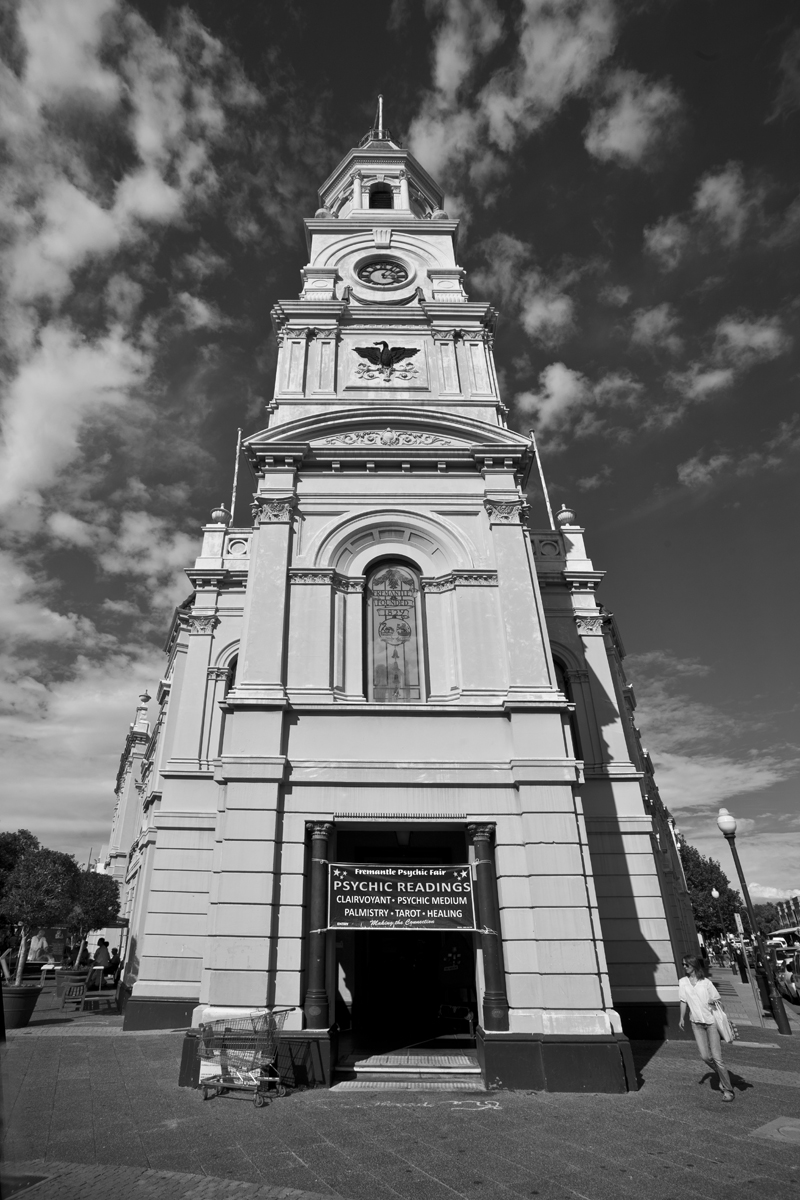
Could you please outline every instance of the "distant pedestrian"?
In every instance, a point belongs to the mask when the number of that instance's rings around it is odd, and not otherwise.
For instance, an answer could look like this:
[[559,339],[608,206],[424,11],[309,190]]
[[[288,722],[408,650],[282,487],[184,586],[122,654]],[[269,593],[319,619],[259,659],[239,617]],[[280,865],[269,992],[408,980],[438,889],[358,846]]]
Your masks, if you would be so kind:
[[711,1007],[720,1000],[719,993],[707,975],[701,958],[688,956],[683,959],[684,976],[679,982],[680,1015],[679,1028],[684,1029],[685,1016],[688,1008],[692,1028],[701,1058],[710,1067],[716,1070],[722,1090],[722,1101],[731,1102],[735,1099],[729,1074],[722,1061],[721,1039]]
[[100,967],[107,968],[110,962],[111,957],[108,948],[108,942],[103,938],[99,938],[98,945],[93,960],[95,965]]

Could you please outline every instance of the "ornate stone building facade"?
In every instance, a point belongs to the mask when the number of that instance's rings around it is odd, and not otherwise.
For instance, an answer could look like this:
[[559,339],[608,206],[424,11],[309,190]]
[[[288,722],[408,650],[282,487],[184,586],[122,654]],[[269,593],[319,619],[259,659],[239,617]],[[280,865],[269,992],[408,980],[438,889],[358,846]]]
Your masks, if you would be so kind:
[[[457,257],[458,222],[447,217],[437,183],[381,128],[348,153],[320,190],[321,207],[306,224],[309,255],[299,299],[278,302],[272,315],[280,352],[268,427],[244,442],[258,482],[251,525],[235,528],[222,508],[205,528],[200,556],[188,573],[195,591],[175,614],[152,733],[140,710],[125,749],[111,846],[131,925],[126,1028],[172,1025],[267,1005],[291,1006],[287,1037],[321,1083],[364,1048],[472,1040],[484,1078],[518,1087],[618,1091],[634,1085],[625,1035],[669,1030],[677,1003],[677,961],[696,941],[673,832],[638,737],[618,632],[595,596],[599,581],[574,514],[562,508],[556,529],[530,530],[525,496],[533,460],[531,440],[508,428],[493,361],[494,308],[468,299]],[[472,882],[476,916],[472,927],[387,921],[335,929],[328,899],[334,863],[373,878],[404,872],[427,880],[459,864]]]

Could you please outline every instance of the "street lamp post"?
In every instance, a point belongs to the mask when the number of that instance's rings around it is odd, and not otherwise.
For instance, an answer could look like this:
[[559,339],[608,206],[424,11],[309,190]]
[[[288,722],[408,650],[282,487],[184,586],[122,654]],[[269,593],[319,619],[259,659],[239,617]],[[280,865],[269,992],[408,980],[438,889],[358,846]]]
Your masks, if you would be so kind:
[[717,824],[730,847],[739,878],[753,934],[756,940],[763,970],[766,976],[770,1006],[780,1034],[791,1035],[792,1031],[788,1020],[783,1002],[776,985],[769,957],[767,953],[762,936],[758,928],[748,888],[735,844],[735,837],[737,826],[736,819],[724,808],[720,808]]
[[[715,904],[721,931],[721,936],[723,944],[730,949],[727,936],[727,930],[722,915],[721,909],[719,904],[720,894],[717,888],[713,887],[710,894]],[[735,971],[735,965],[733,969]]]

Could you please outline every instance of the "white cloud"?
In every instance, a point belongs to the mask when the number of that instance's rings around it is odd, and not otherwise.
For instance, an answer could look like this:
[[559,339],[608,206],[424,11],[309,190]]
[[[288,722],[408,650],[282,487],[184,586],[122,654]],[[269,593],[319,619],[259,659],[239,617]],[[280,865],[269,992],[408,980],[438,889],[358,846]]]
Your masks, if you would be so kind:
[[500,297],[506,310],[515,313],[528,335],[540,344],[548,347],[557,345],[574,331],[575,304],[566,289],[577,277],[575,271],[566,271],[559,277],[550,278],[535,264],[532,248],[527,244],[509,235],[500,233],[486,240],[481,247],[486,257],[487,266],[473,273],[473,284],[490,296]]
[[65,614],[55,611],[47,602],[47,586],[33,576],[20,562],[7,552],[0,550],[0,575],[4,581],[0,592],[0,625],[6,645],[37,643],[68,644],[78,642],[95,634],[91,622],[72,613]]
[[682,106],[678,95],[669,83],[649,81],[635,70],[616,70],[608,76],[599,102],[585,131],[585,147],[591,155],[604,161],[613,161],[623,166],[632,166],[655,161],[662,150],[676,135]]
[[523,392],[514,398],[519,412],[532,415],[536,422],[537,432],[560,428],[581,408],[590,402],[592,394],[590,382],[581,373],[571,369],[561,362],[556,362],[545,368],[539,376],[540,391],[536,392]]
[[699,182],[693,200],[694,212],[712,224],[721,240],[729,246],[735,246],[741,241],[751,212],[756,202],[756,197],[748,195],[741,164],[731,161],[721,171],[707,173]]
[[672,305],[663,303],[650,309],[639,309],[634,312],[631,339],[634,345],[656,350],[665,350],[673,354],[681,353],[684,343],[676,331],[680,321]]
[[721,451],[707,456],[701,451],[677,466],[678,480],[682,485],[691,489],[706,487],[723,477],[740,478],[753,475],[765,470],[775,470],[787,465],[791,457],[800,451],[800,415],[795,416],[781,423],[773,436],[767,439],[762,446],[739,454],[729,451]]
[[630,300],[632,292],[630,287],[623,285],[606,285],[599,293],[598,297],[600,301],[613,307],[621,308],[626,306]]
[[147,356],[127,341],[119,328],[90,344],[66,321],[43,328],[38,345],[9,387],[5,400],[4,425],[0,439],[0,507],[11,509],[22,504],[37,509],[39,493],[54,484],[59,474],[68,468],[79,452],[82,423],[105,410],[123,405],[146,375],[150,364]]
[[800,896],[800,889],[796,888],[782,888],[766,885],[762,885],[757,882],[748,882],[748,889],[754,902],[759,903],[764,903],[780,901],[784,901],[793,897]]
[[19,27],[27,49],[24,72],[25,87],[40,102],[58,101],[65,93],[87,93],[97,102],[107,105],[115,104],[120,98],[121,90],[119,77],[101,63],[98,52],[110,28],[112,18],[120,13],[117,0],[24,0],[18,10]]
[[715,327],[713,346],[704,358],[691,364],[682,371],[670,372],[666,382],[689,402],[701,402],[731,387],[743,373],[759,363],[768,361],[788,352],[792,346],[792,339],[784,330],[778,316],[754,318],[743,313],[722,318]]
[[708,673],[704,665],[693,659],[681,659],[669,652],[657,651],[627,658],[625,667],[637,693],[636,721],[654,764],[659,791],[668,807],[678,814],[689,811],[717,809],[736,797],[757,795],[794,776],[800,764],[792,755],[777,749],[755,752],[748,736],[751,726],[744,720],[732,717],[716,706],[693,698],[686,690],[693,678],[701,678]]
[[735,379],[735,371],[730,367],[706,367],[700,364],[692,364],[687,370],[680,372],[671,372],[667,378],[668,384],[677,390],[687,401],[702,401],[713,395],[730,387]]
[[644,230],[645,250],[655,258],[662,270],[672,270],[678,265],[689,242],[690,230],[677,216],[671,216]]
[[15,695],[26,697],[26,703],[16,711],[0,717],[0,737],[7,790],[1,819],[5,829],[28,827],[49,847],[86,854],[91,843],[96,847],[107,840],[113,804],[113,786],[126,733],[135,711],[137,693],[149,688],[151,695],[163,668],[163,657],[155,650],[142,654],[117,653],[99,664],[80,659],[74,678],[45,685],[30,677],[17,680]]
[[744,316],[731,316],[722,319],[717,325],[714,353],[719,360],[733,363],[740,368],[748,367],[758,362],[768,361],[787,352],[792,347],[792,339],[785,331],[779,318],[775,316],[755,319]]
[[550,120],[569,98],[585,93],[612,52],[616,35],[616,19],[612,0],[523,0],[515,32],[516,53],[508,66],[495,72],[489,82],[474,95],[467,93],[482,59],[496,47],[504,34],[502,14],[496,5],[478,0],[449,0],[436,6],[443,18],[434,36],[432,89],[424,95],[419,111],[409,127],[409,147],[418,159],[455,193],[455,203],[463,210],[465,202],[460,194],[468,178],[485,195],[495,179],[507,169],[507,157],[519,142]]

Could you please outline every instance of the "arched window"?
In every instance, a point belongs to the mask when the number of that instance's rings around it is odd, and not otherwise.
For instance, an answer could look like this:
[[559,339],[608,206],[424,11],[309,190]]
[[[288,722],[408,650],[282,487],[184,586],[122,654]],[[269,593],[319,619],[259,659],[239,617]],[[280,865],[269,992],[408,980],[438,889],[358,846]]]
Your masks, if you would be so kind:
[[409,567],[393,562],[382,562],[368,576],[365,592],[367,611],[367,696],[370,701],[385,703],[419,702],[423,699],[421,662],[420,591],[418,576]]
[[391,186],[385,183],[377,183],[371,187],[369,198],[369,205],[370,209],[393,209],[393,192]]
[[227,695],[228,691],[235,685],[238,665],[238,654],[231,659],[227,672],[224,689],[224,694]]

